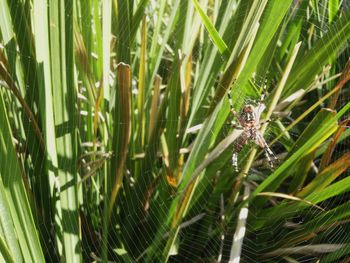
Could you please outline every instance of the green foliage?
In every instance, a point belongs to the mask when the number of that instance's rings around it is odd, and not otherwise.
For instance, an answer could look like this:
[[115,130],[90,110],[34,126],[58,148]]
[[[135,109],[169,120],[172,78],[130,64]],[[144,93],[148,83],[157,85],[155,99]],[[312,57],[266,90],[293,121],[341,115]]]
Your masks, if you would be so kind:
[[[0,261],[13,262],[83,262],[112,260],[118,262],[214,262],[219,261],[266,262],[298,260],[300,253],[310,261],[338,262],[350,256],[350,237],[334,234],[350,232],[348,197],[350,193],[349,170],[350,160],[349,133],[349,89],[350,69],[348,40],[350,36],[350,15],[345,1],[195,0],[105,0],[64,1],[46,0],[0,0]],[[267,108],[260,120],[272,119],[261,126],[261,131],[279,160],[271,170],[261,149],[249,142],[239,153],[239,173],[231,165],[232,145],[244,131],[231,127],[232,116],[226,95],[230,90],[236,112],[248,101],[261,97],[265,80],[268,93],[263,102]]]

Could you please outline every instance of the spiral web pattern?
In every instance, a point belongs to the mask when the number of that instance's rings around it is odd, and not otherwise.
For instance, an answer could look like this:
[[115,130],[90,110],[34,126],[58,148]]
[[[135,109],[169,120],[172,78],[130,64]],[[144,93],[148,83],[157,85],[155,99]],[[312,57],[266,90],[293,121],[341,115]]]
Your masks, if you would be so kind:
[[[299,201],[290,201],[286,196],[258,197],[243,207],[237,206],[248,196],[274,171],[269,168],[263,153],[258,157],[244,180],[238,199],[233,202],[232,189],[237,179],[231,164],[232,145],[223,152],[224,157],[212,162],[201,175],[186,214],[179,226],[178,235],[171,247],[169,262],[228,262],[235,241],[241,252],[232,262],[317,262],[324,251],[339,251],[339,257],[335,254],[325,259],[325,262],[346,262],[347,256],[342,257],[344,245],[350,243],[348,235],[350,229],[348,219],[338,220],[327,219],[322,216],[338,206],[345,210],[349,197],[348,191],[326,199],[316,205]],[[108,236],[108,246],[114,250],[108,254],[111,261],[120,262],[125,253],[129,253],[134,261],[142,262],[147,256],[149,247],[145,244],[151,245],[158,233],[164,233],[159,244],[160,253],[164,249],[164,245],[172,234],[166,221],[172,201],[182,196],[184,192],[170,186],[165,175],[164,159],[157,148],[154,154],[160,158],[155,161],[146,157],[141,165],[142,154],[127,159],[122,193],[117,200],[117,205],[111,219],[112,226]],[[103,205],[103,166],[96,163],[89,164],[92,143],[81,138],[80,149],[80,179],[92,171],[96,173],[79,185],[79,196],[81,204],[80,214],[83,248],[89,248],[81,252],[85,259],[99,260],[102,239]],[[300,106],[307,102],[311,105],[328,92],[330,88],[336,85],[338,79],[328,81],[328,78],[341,72],[350,53],[348,46],[344,45],[337,59],[339,65],[332,65],[331,73],[325,73],[306,96],[306,101],[300,101]],[[32,129],[25,128],[30,124],[27,118],[28,123],[21,127],[28,138],[23,138],[21,130],[13,130],[12,134],[30,183],[38,173],[43,171],[45,163],[40,167],[31,167],[25,159],[26,140],[34,135]],[[163,78],[163,84],[167,85],[174,70],[170,62],[177,53],[171,47],[176,45],[176,39],[172,39],[164,52],[158,72]],[[268,72],[267,76],[253,75],[250,82],[260,89],[267,77],[267,104],[281,75]],[[56,227],[53,223],[52,227],[44,226],[47,239],[41,243],[44,251],[51,251],[45,255],[47,259],[54,261],[59,253],[56,240],[51,240]],[[332,156],[332,162],[348,153],[350,144],[348,128],[344,130]],[[306,182],[315,177],[324,151],[330,140],[326,140],[316,152]],[[315,115],[315,111],[288,132],[295,142]],[[8,89],[3,92],[11,123],[16,122],[16,114],[10,110],[16,109],[17,101],[10,99],[12,95]],[[314,26],[319,35],[314,35],[312,41],[318,41],[328,30],[330,25],[324,22],[321,27],[308,20],[304,29]],[[102,162],[110,162],[114,154],[103,147],[98,147],[95,153]],[[233,95],[238,109],[256,97],[242,93]],[[183,147],[185,162],[200,130],[188,135],[188,144]],[[296,106],[287,117],[280,118],[281,124],[288,126],[301,114]],[[13,54],[30,66],[33,59],[13,48],[6,48],[7,54]],[[341,109],[349,100],[348,86],[344,86],[335,109]],[[243,167],[254,144],[248,144],[239,154],[239,166]],[[233,116],[229,115],[220,133],[222,140],[232,133],[231,122]],[[148,192],[138,193],[136,187],[146,177],[153,177],[152,184],[147,188]],[[264,136],[268,144],[276,137],[276,125],[272,122]],[[195,72],[205,65],[200,63],[205,51],[203,47],[195,47],[194,52],[199,62],[193,70]],[[309,227],[321,221],[325,229],[318,228],[314,230],[312,238],[304,235],[303,227]],[[136,102],[139,95],[137,73],[132,78],[132,99]],[[146,10],[150,25],[155,19],[151,14],[159,7],[155,1],[151,1]],[[273,207],[280,204],[286,206],[283,215],[272,215]],[[288,194],[289,185],[293,179],[289,179],[275,192]],[[271,148],[278,155],[283,152],[284,147],[282,142],[278,141]],[[215,82],[204,106],[208,108],[217,87]],[[79,121],[86,121],[85,104],[81,102]],[[196,126],[205,123],[205,116],[198,115],[193,122]],[[79,95],[86,96],[86,88],[82,86],[78,74]],[[336,179],[335,183],[349,176],[350,172],[348,168]],[[344,121],[350,116],[347,112],[339,122],[346,127],[350,124]],[[122,244],[126,240],[130,247],[139,249],[131,253]],[[155,163],[159,169],[145,169],[147,163]],[[68,128],[63,126],[56,130],[57,134],[64,133]],[[349,9],[347,1],[339,1],[344,10]],[[211,143],[211,151],[219,144],[219,140]],[[136,192],[134,200],[128,199],[130,192]],[[192,87],[194,90],[199,80],[194,78]],[[135,166],[135,162],[141,162],[137,170],[129,168]],[[45,193],[45,187],[32,190]],[[326,1],[318,6],[327,10]],[[115,82],[116,75],[111,74],[111,83]],[[139,207],[143,207],[142,216],[137,213]],[[306,46],[311,39],[301,39]],[[225,216],[229,214],[235,215],[228,221]],[[136,55],[132,58],[135,68],[137,61]],[[166,115],[164,122],[178,121],[169,119]],[[328,107],[327,99],[320,107]],[[213,174],[215,170],[215,175],[208,179],[206,174]],[[37,212],[34,217],[39,219],[41,214]],[[55,215],[49,212],[52,222]],[[166,30],[166,20],[161,29]],[[171,35],[177,35],[176,27]],[[125,227],[133,226],[132,232]],[[302,203],[308,208],[300,209]],[[162,89],[161,94],[164,98],[165,94]],[[281,154],[281,163],[285,156]],[[220,76],[213,76],[216,81]],[[317,59],[315,63],[322,64]],[[39,94],[29,94],[34,97]],[[94,164],[99,168],[94,170]],[[141,40],[137,39],[138,46]],[[30,157],[35,158],[35,154]]]

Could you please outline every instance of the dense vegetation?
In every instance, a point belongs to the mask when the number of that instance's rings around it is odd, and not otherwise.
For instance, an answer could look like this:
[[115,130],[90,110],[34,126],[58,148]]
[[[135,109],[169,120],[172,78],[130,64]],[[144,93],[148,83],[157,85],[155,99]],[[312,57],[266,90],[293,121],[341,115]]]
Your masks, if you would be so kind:
[[[0,0],[0,260],[7,262],[85,262],[110,260],[117,262],[262,262],[344,262],[350,258],[350,197],[349,89],[350,67],[349,59],[350,10],[342,0],[121,0]],[[266,107],[260,120],[272,120],[263,124],[260,131],[279,160],[270,168],[262,150],[253,143],[246,144],[238,155],[238,173],[232,166],[233,144],[242,133],[242,129],[234,129],[230,123],[237,120],[232,116],[226,94],[230,92],[237,113],[245,104],[261,97],[266,82],[267,94],[263,102]]]

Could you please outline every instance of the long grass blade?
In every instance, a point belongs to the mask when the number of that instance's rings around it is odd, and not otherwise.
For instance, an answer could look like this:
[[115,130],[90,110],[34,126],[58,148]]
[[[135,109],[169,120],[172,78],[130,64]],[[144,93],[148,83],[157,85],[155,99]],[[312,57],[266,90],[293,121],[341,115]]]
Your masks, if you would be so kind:
[[208,17],[204,12],[200,6],[197,0],[192,0],[193,3],[202,20],[202,21],[206,28],[211,38],[217,47],[221,54],[227,57],[227,59],[230,53],[226,44],[217,31],[212,23]]
[[[0,166],[1,185],[0,185],[3,199],[1,201],[1,206],[9,210],[5,211],[1,220],[3,227],[13,225],[14,230],[21,252],[19,252],[17,247],[12,239],[11,235],[12,233],[7,230],[3,230],[11,236],[6,235],[10,245],[11,245],[10,250],[13,254],[15,259],[25,260],[29,262],[44,262],[44,257],[38,234],[31,209],[28,200],[27,192],[22,180],[22,173],[19,161],[17,158],[12,139],[13,137],[5,107],[2,92],[0,95],[0,123],[2,124],[0,127],[1,131],[0,136],[0,155],[1,163],[6,164]],[[11,219],[12,223],[3,221],[5,220]],[[5,217],[8,212],[10,217]]]

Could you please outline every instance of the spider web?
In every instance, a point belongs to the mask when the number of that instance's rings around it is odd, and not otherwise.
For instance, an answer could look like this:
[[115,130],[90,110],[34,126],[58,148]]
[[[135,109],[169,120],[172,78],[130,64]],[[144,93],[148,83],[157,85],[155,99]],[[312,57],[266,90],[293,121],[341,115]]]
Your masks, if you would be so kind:
[[[279,262],[283,260],[290,262],[315,262],[324,256],[320,250],[339,251],[339,255],[333,254],[335,261],[342,260],[342,249],[336,245],[349,244],[349,225],[345,220],[310,239],[305,239],[300,229],[314,220],[323,220],[324,227],[329,225],[321,215],[349,201],[349,192],[326,199],[315,206],[311,205],[306,209],[293,209],[295,202],[272,196],[263,206],[254,201],[249,203],[248,208],[239,209],[231,199],[232,188],[237,177],[231,165],[232,144],[200,174],[198,183],[187,212],[180,224],[178,235],[171,247],[169,262],[228,262],[235,234],[240,221],[235,219],[240,215],[248,217],[243,227],[245,231],[241,241],[235,241],[237,246],[241,246],[240,257],[233,262]],[[161,253],[172,234],[166,221],[172,202],[183,195],[184,191],[171,185],[171,178],[167,177],[164,154],[159,146],[151,156],[157,156],[157,160],[130,149],[135,155],[127,159],[122,191],[111,219],[112,225],[108,234],[109,260],[117,262],[127,261],[126,254],[134,261],[143,262],[146,258],[158,232],[162,234],[157,253]],[[79,178],[88,178],[80,184],[79,194],[80,201],[81,239],[82,253],[84,261],[100,260],[101,253],[103,214],[103,164],[110,164],[115,154],[102,146],[103,142],[99,140],[97,149],[93,149],[93,142],[85,140],[87,131],[81,129]],[[12,100],[10,91],[2,89],[12,127],[12,135],[16,140],[23,167],[33,192],[45,192],[45,185],[40,190],[35,182],[36,173],[44,171],[44,163],[38,167],[30,167],[32,160],[26,161],[25,153],[29,150],[26,141],[34,135],[27,125],[20,126],[21,130],[16,128],[18,101]],[[337,63],[316,82],[312,89],[287,116],[276,117],[284,127],[289,126],[301,113],[305,104],[310,106],[336,85],[337,79],[327,81],[333,76],[338,74],[344,67],[349,54],[348,46],[344,46],[337,58]],[[241,202],[245,194],[249,196],[248,187],[251,192],[279,167],[269,168],[264,155],[259,154],[245,179],[237,202]],[[173,71],[172,61],[177,53],[173,48],[177,40],[170,37],[158,69],[158,74],[162,76],[164,85],[169,85]],[[197,114],[193,120],[192,131],[188,132],[186,144],[180,146],[185,164],[200,132],[204,129],[207,118],[206,114]],[[59,249],[55,240],[54,214],[49,212],[53,224],[41,226],[49,238],[41,242],[47,261],[54,261],[58,259]],[[253,75],[249,85],[254,86],[259,92],[267,77],[267,107],[281,75],[268,72],[267,76]],[[206,49],[198,44],[193,51],[193,56],[196,61],[191,73],[195,76],[190,87],[194,90],[199,80],[196,72],[207,65],[202,64]],[[315,110],[288,132],[291,140],[296,141],[318,112]],[[229,114],[216,139],[209,148],[208,156],[222,140],[232,134],[232,118]],[[237,111],[244,105],[259,97],[258,91],[254,96],[247,95],[240,86],[233,96]],[[349,140],[347,129],[334,150],[332,161],[337,160],[349,151]],[[315,153],[314,161],[305,180],[309,181],[316,176],[323,152],[329,143],[328,139]],[[283,137],[270,147],[283,163],[286,138]],[[146,9],[150,29],[158,18],[153,16],[154,12],[160,8],[156,1],[151,1]],[[271,207],[282,203],[292,207],[274,220],[270,220]],[[213,85],[206,99],[201,107],[208,109],[218,87],[219,76],[213,76]],[[269,125],[264,137],[268,144],[281,132],[274,121]],[[249,143],[239,154],[239,166],[243,168],[255,144]],[[308,19],[304,28],[315,26],[320,35],[314,35],[314,41],[320,38],[329,28],[329,23],[323,23],[321,28]],[[348,84],[340,92],[336,110],[340,109],[349,101]],[[7,48],[5,52],[14,54],[29,65],[36,62],[16,49]],[[136,69],[132,78],[132,98],[135,103],[139,95]],[[132,46],[132,67],[137,68],[138,60],[136,53],[142,40],[137,35],[136,46]],[[146,177],[153,177],[147,192],[137,192],[137,185],[143,182],[147,184]],[[78,102],[84,108],[79,111],[81,122],[89,122],[85,102]],[[300,237],[300,241],[291,245],[282,243],[286,236]],[[87,92],[78,73],[79,95],[87,97]],[[286,181],[276,192],[287,194],[290,181]],[[166,30],[166,23],[171,10],[169,5],[161,29],[162,35]],[[201,37],[207,46],[214,46],[203,29]],[[232,210],[231,204],[236,209],[233,217],[228,223],[225,217],[226,213]],[[319,8],[327,10],[328,6],[327,0],[317,4]],[[170,119],[167,115],[160,121],[166,123],[178,121],[178,119]],[[57,128],[56,133],[60,134],[69,131],[68,127]],[[349,168],[335,181],[349,177]],[[161,89],[160,96],[166,100],[165,89]],[[116,79],[115,75],[111,73],[111,88]],[[344,9],[348,9],[346,1],[339,1]],[[329,99],[316,108],[327,107]],[[223,98],[222,107],[228,106],[226,97]],[[265,222],[257,231],[256,222]],[[177,28],[173,28],[171,35],[177,36]],[[302,36],[300,40],[307,44],[309,40]],[[40,217],[40,213],[34,211],[36,221]],[[147,163],[154,163],[151,168],[145,169]],[[143,217],[136,213],[141,206]],[[138,116],[136,103],[133,112]],[[326,258],[326,262],[332,262],[332,257]],[[90,156],[99,156],[96,161]],[[129,199],[133,192],[135,199]],[[5,165],[4,161],[0,158],[1,165]],[[321,247],[313,246],[318,244],[325,245]],[[349,118],[349,112],[343,118]],[[137,135],[131,134],[132,139]],[[189,131],[183,128],[183,132]]]

